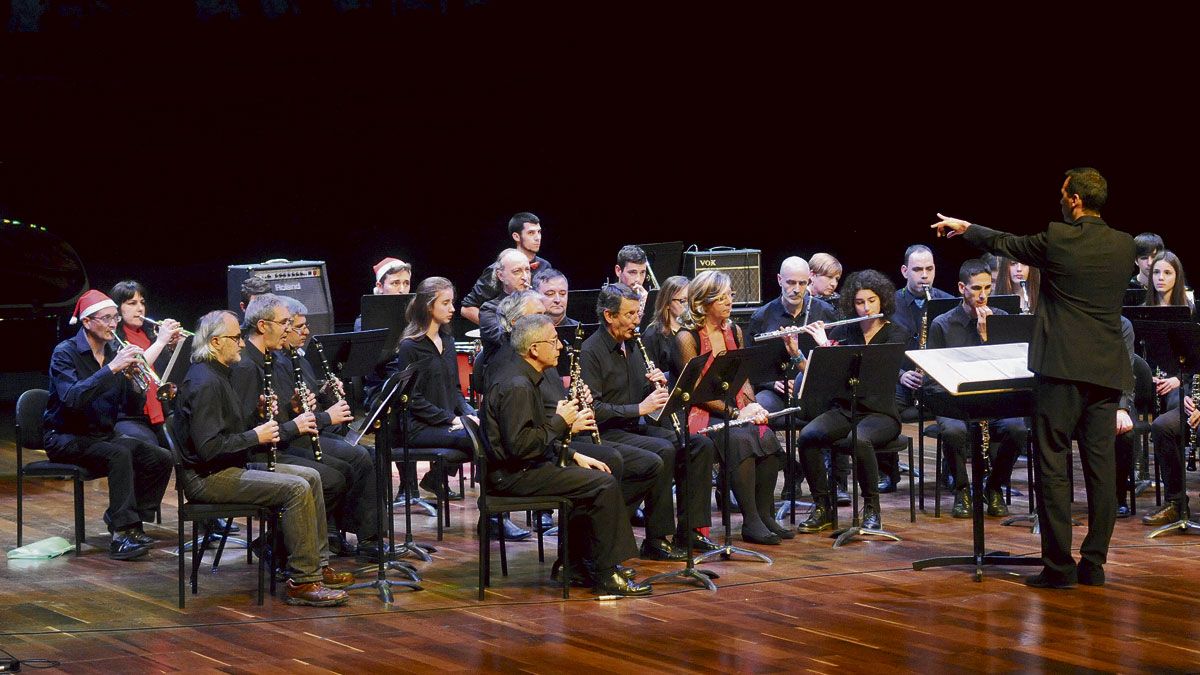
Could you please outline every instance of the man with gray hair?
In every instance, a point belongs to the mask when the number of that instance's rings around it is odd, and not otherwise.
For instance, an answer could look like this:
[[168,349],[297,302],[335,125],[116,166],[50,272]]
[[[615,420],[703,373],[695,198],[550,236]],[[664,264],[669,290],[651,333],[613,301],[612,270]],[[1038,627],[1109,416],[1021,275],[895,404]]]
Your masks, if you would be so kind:
[[335,589],[351,584],[353,576],[330,569],[321,531],[326,516],[319,474],[309,467],[279,464],[274,472],[266,471],[264,463],[251,461],[251,454],[262,451],[264,445],[280,441],[279,423],[273,418],[254,426],[255,417],[246,415],[234,390],[230,367],[240,361],[242,336],[234,313],[218,310],[202,317],[193,339],[192,364],[178,394],[175,416],[168,421],[170,434],[177,439],[182,467],[179,479],[188,498],[210,503],[251,503],[280,510],[282,536],[288,554],[286,566],[290,576],[285,593],[288,604],[318,606],[341,605],[349,600],[345,591]]
[[496,495],[519,496],[555,495],[571,499],[570,542],[579,544],[567,552],[569,566],[588,568],[595,580],[595,593],[618,595],[648,595],[652,587],[628,579],[619,563],[638,554],[618,483],[605,464],[580,453],[567,451],[568,466],[558,467],[556,462],[562,440],[570,433],[585,433],[595,429],[595,420],[589,412],[581,412],[574,400],[559,400],[554,416],[546,416],[539,387],[545,371],[557,363],[561,346],[551,319],[539,313],[520,318],[513,327],[510,343],[520,360],[509,375],[492,384],[486,395],[484,426],[490,442],[487,482]]
[[[512,216],[508,223],[508,233],[515,246],[512,250],[518,251],[526,258],[531,273],[551,268],[551,264],[539,255],[542,239],[542,228],[539,218],[531,212],[521,212]],[[473,288],[463,299],[461,312],[462,316],[475,323],[480,323],[480,314],[482,305],[502,294],[502,289],[496,274],[498,263],[494,263],[483,271]]]
[[487,386],[486,375],[488,367],[494,356],[507,342],[510,331],[516,320],[528,314],[545,312],[545,306],[541,295],[537,292],[521,287],[507,292],[503,295],[486,303],[480,314],[480,337],[484,348],[475,361],[474,371],[481,374],[481,391],[486,391]]
[[[255,296],[247,307],[244,323],[245,343],[239,360],[231,366],[231,377],[242,413],[249,420],[257,414],[260,396],[264,387],[264,376],[268,355],[271,357],[273,382],[277,385],[291,378],[274,355],[282,348],[293,325],[293,320],[283,297],[269,293]],[[280,403],[277,419],[280,425],[280,450],[279,463],[311,467],[320,474],[325,504],[330,510],[336,510],[348,488],[345,476],[330,465],[287,453],[288,446],[302,436],[316,433],[318,429],[316,415],[311,412],[291,416],[282,409],[289,406],[290,393],[277,389]],[[323,536],[327,534],[327,524],[322,522],[319,526]]]

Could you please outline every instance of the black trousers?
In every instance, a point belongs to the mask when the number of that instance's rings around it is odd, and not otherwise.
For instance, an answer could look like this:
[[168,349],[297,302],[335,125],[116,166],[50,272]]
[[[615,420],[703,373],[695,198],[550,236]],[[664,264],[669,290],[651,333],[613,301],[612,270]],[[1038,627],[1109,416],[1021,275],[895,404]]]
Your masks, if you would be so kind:
[[[1027,443],[1028,433],[1024,418],[1006,418],[989,421],[989,456],[992,466],[991,474],[987,478],[985,490],[991,492],[1000,490],[1009,480],[1017,458]],[[937,416],[937,422],[940,427],[944,455],[957,490],[970,488],[967,470],[970,459],[968,452],[969,439],[967,424],[961,420]]]
[[1099,566],[1105,562],[1116,516],[1114,443],[1115,417],[1120,391],[1082,382],[1039,376],[1034,392],[1036,408],[1033,423],[1037,452],[1037,510],[1040,524],[1043,565],[1052,573],[1068,576],[1075,574],[1076,563],[1072,556],[1071,492],[1073,488],[1068,478],[1067,468],[1071,458],[1071,440],[1077,434],[1088,502],[1088,530],[1080,549],[1081,558]]
[[133,437],[114,433],[103,437],[75,437],[61,447],[46,447],[50,461],[77,464],[96,476],[107,476],[109,492],[109,505],[104,515],[104,521],[113,532],[138,525],[145,521],[153,521],[154,515],[160,504],[171,476],[173,463],[169,450]]
[[618,482],[626,508],[629,513],[648,497],[658,484],[664,471],[663,460],[653,452],[630,445],[611,443],[595,444],[589,435],[581,435],[571,442],[571,450],[597,460],[607,465]]
[[492,472],[489,478],[493,494],[504,496],[564,496],[572,501],[571,519],[568,525],[571,548],[568,552],[569,563],[579,569],[584,559],[591,559],[599,572],[606,572],[623,561],[636,556],[638,552],[618,482],[614,476],[599,470],[583,468],[575,465],[561,468],[552,463],[543,463],[523,471],[512,474]]
[[[799,436],[798,445],[808,482],[815,501],[819,503],[829,497],[830,489],[824,456],[832,452],[833,443],[851,436],[851,421],[847,412],[833,408],[818,416],[804,427]],[[900,423],[890,416],[878,413],[870,413],[859,416],[855,424],[857,431],[857,443],[853,450],[860,490],[865,497],[878,497],[878,468],[874,447],[885,444],[896,438],[900,431]]]
[[1151,426],[1156,459],[1164,485],[1166,501],[1174,503],[1181,511],[1187,510],[1189,499],[1185,491],[1184,472],[1185,468],[1180,444],[1180,416],[1178,407],[1174,407],[1155,418]]
[[[711,480],[715,449],[713,442],[704,436],[692,435],[689,439],[690,456],[685,461],[675,444],[675,431],[648,425],[636,433],[619,429],[602,431],[602,439],[606,444],[627,445],[652,452],[662,460],[663,466],[672,468],[660,472],[656,482],[646,497],[646,538],[658,538],[676,534],[677,530],[675,516],[687,508],[690,523],[693,528],[711,527]],[[687,480],[691,500],[685,500],[682,494],[672,509],[672,481]]]
[[[461,428],[453,431],[447,426],[427,426],[410,433],[409,441],[412,448],[442,448],[452,451],[445,454],[448,475],[453,476],[457,475],[461,465],[469,460],[470,455],[473,451],[473,446],[469,436],[465,429]],[[398,451],[393,458],[401,457]]]

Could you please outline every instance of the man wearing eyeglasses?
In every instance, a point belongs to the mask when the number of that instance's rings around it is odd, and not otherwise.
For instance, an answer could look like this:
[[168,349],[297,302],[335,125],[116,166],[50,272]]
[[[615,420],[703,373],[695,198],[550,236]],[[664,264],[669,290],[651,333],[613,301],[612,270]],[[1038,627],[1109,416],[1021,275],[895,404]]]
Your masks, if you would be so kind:
[[568,559],[568,568],[590,567],[594,572],[596,593],[619,595],[648,595],[652,587],[631,580],[619,564],[638,553],[617,480],[603,462],[569,450],[566,467],[559,467],[556,462],[561,442],[568,433],[585,433],[596,428],[591,414],[580,412],[574,400],[560,400],[553,416],[546,416],[539,387],[545,371],[557,364],[562,345],[548,316],[533,313],[516,320],[509,342],[520,360],[509,374],[493,383],[485,397],[485,428],[489,440],[488,485],[499,495],[517,496],[560,495],[572,500]]
[[[259,399],[264,387],[265,355],[269,352],[276,352],[283,347],[293,321],[283,297],[268,293],[255,296],[247,307],[242,327],[245,335],[245,342],[239,361],[231,365],[231,377],[235,391],[240,398],[240,408],[247,419],[253,419],[259,409]],[[280,411],[278,418],[280,439],[278,461],[282,463],[313,468],[320,474],[325,505],[331,512],[336,510],[348,489],[347,480],[341,472],[327,464],[289,453],[290,444],[318,430],[316,415],[310,412],[289,416],[282,408],[289,406],[291,392],[277,388]],[[282,363],[276,358],[272,370],[273,382],[277,387],[292,379],[290,373],[286,373]],[[321,523],[322,532],[327,526]]]
[[234,313],[217,310],[202,317],[193,339],[191,359],[193,363],[181,387],[170,431],[178,444],[182,468],[179,479],[188,498],[207,503],[250,503],[279,509],[288,573],[286,601],[294,605],[325,606],[341,605],[349,599],[344,590],[333,590],[352,583],[352,574],[335,572],[328,566],[329,554],[324,533],[326,517],[320,475],[313,468],[279,463],[274,472],[266,471],[264,464],[251,462],[251,454],[267,444],[280,441],[280,425],[275,419],[264,421],[242,409],[231,375],[231,367],[243,360],[242,339]]
[[136,415],[145,404],[145,393],[136,389],[127,375],[137,366],[142,349],[131,345],[118,350],[112,341],[119,314],[116,304],[101,292],[92,290],[80,296],[70,323],[83,324],[75,336],[57,345],[52,354],[49,372],[49,397],[43,418],[44,444],[50,461],[80,465],[94,477],[107,476],[110,503],[103,518],[112,534],[108,555],[115,560],[129,560],[145,555],[154,540],[145,533],[142,523],[156,513],[169,480],[172,463],[168,450],[113,431],[116,420],[122,415]]

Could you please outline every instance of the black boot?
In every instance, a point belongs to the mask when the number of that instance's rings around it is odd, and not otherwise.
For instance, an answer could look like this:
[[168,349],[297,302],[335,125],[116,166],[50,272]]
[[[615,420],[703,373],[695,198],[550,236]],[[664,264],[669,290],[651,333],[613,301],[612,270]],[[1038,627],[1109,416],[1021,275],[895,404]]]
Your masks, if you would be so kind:
[[781,462],[778,455],[774,455],[757,460],[756,465],[755,491],[758,515],[767,529],[782,539],[791,539],[795,537],[795,533],[789,528],[776,521],[774,517],[774,505],[773,494],[774,486],[777,480]]
[[808,518],[797,526],[797,531],[804,533],[814,533],[833,528],[833,516],[832,511],[828,505],[829,496],[814,496],[814,507]]
[[951,515],[955,518],[964,519],[972,517],[972,503],[969,489],[963,488],[955,491],[954,503]]
[[882,528],[881,521],[879,495],[865,496],[862,512],[862,527],[865,529],[879,530]]

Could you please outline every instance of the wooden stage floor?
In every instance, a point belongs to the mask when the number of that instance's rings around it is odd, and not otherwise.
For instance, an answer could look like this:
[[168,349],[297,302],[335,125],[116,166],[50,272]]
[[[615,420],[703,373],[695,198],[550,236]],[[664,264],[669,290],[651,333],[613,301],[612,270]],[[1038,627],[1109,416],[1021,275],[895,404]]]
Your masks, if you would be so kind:
[[[177,610],[173,487],[168,489],[164,525],[146,527],[161,542],[146,560],[114,563],[105,554],[108,539],[100,517],[107,498],[103,480],[86,484],[88,538],[81,558],[71,554],[49,561],[0,561],[0,646],[18,657],[55,659],[71,672],[149,672],[183,670],[234,672],[518,671],[523,672],[889,672],[1200,672],[1200,600],[1194,590],[1200,564],[1200,536],[1170,535],[1151,541],[1138,518],[1118,520],[1104,587],[1060,591],[1027,589],[1019,577],[1038,568],[990,568],[980,584],[965,567],[912,571],[913,560],[970,551],[970,521],[949,519],[950,496],[943,495],[943,518],[933,519],[931,477],[925,513],[908,523],[906,484],[884,499],[884,524],[904,541],[858,541],[836,550],[826,536],[806,535],[763,550],[774,558],[774,564],[739,559],[705,565],[720,574],[716,593],[680,584],[659,584],[650,598],[597,602],[586,589],[573,589],[570,601],[562,601],[532,542],[510,544],[510,577],[496,577],[484,603],[476,600],[477,553],[473,499],[451,503],[452,523],[443,542],[435,542],[433,518],[414,518],[416,540],[437,545],[433,563],[419,563],[425,591],[397,590],[395,604],[385,607],[370,589],[355,591],[349,605],[328,609],[289,607],[279,597],[254,605],[255,575],[239,549],[228,550],[218,575],[202,573],[199,596],[189,596],[187,610]],[[70,494],[67,484],[33,482],[26,500],[26,542],[55,534],[71,539]],[[1039,539],[1025,527],[1001,527],[997,518],[987,520],[988,548],[1037,557]],[[0,478],[0,551],[15,547],[15,481]],[[672,564],[633,561],[644,574],[671,570]],[[1014,471],[1014,488],[1026,491],[1024,462]],[[1139,516],[1154,507],[1152,490],[1139,499]],[[12,465],[11,441],[0,449],[0,461]],[[1013,513],[1025,512],[1025,497],[1013,497]],[[1081,485],[1075,511],[1086,519]],[[1076,528],[1076,547],[1087,528]]]

